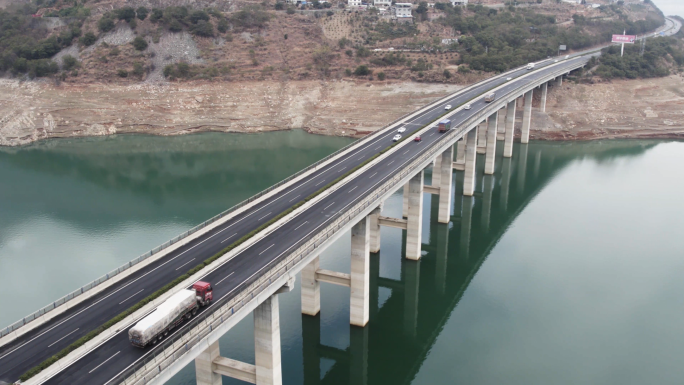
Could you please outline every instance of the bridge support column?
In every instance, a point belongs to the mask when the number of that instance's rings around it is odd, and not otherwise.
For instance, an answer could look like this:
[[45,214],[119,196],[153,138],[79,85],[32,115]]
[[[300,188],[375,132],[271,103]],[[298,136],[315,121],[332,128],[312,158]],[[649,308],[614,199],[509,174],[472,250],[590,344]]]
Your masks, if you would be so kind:
[[409,194],[408,203],[407,234],[406,243],[406,259],[419,260],[421,257],[421,244],[422,222],[424,171],[422,170],[409,180],[408,187]]
[[563,79],[561,74],[557,79],[557,85],[558,87],[562,86],[562,83]]
[[436,173],[433,170],[433,175],[435,174],[439,174],[441,183],[440,185],[438,215],[438,223],[449,223],[450,219],[452,187],[452,176],[453,172],[451,164],[453,157],[453,146],[451,146],[436,158],[441,159],[441,160],[439,169],[435,169]]
[[524,96],[525,100],[524,107],[523,122],[521,134],[521,143],[525,144],[529,143],[529,138],[531,123],[532,115],[531,117],[532,111],[532,106],[533,90],[529,90]]
[[282,385],[281,355],[279,313],[279,303],[277,295],[272,295],[255,309],[254,314],[255,361],[256,373],[256,384],[261,385]]
[[406,183],[403,188],[403,202],[402,217],[407,218],[408,216],[408,207],[409,187],[409,183]]
[[456,160],[453,164],[453,168],[456,170],[464,170],[465,158],[466,147],[465,144],[465,137],[457,141],[456,146]]
[[214,360],[220,357],[220,350],[218,341],[213,343],[195,359],[196,379],[197,385],[222,385],[222,375],[214,372],[212,366]]
[[477,135],[477,129],[471,129],[466,135],[466,154],[465,165],[464,186],[463,195],[467,196],[471,196],[474,194],[475,180],[476,153]]
[[369,216],[367,216],[351,228],[351,263],[350,286],[350,321],[351,325],[363,327],[367,324],[369,317],[369,299],[370,277],[370,221]]
[[488,126],[486,134],[487,135],[486,148],[485,168],[484,173],[490,175],[494,173],[495,165],[496,143],[497,128],[498,118],[498,110],[488,118]]
[[317,257],[302,269],[301,274],[301,297],[302,313],[311,316],[316,316],[320,311],[320,283],[316,278],[316,273],[319,269],[319,257]]
[[380,250],[380,226],[379,219],[381,212],[382,208],[382,204],[368,216],[371,218],[369,223],[370,229],[370,253],[378,253]]
[[436,235],[437,244],[436,251],[436,256],[435,283],[438,294],[444,294],[446,286],[448,261],[449,226],[448,224],[446,225],[437,225],[435,230],[437,234]]
[[487,141],[488,139],[486,134],[488,128],[488,124],[487,120],[484,120],[478,127],[477,153],[480,154],[485,154],[486,152]]
[[541,111],[544,112],[546,111],[546,106],[548,91],[548,82],[546,82],[540,87],[542,87],[541,106]]
[[513,141],[515,124],[516,106],[516,100],[508,103],[507,107],[506,118],[506,127],[504,141],[504,146],[503,157],[512,157],[513,145]]
[[[437,187],[441,185],[440,183],[441,179],[441,172],[442,156],[438,155],[435,159],[434,164],[432,170],[432,175],[431,186]],[[453,162],[453,158],[448,161],[449,163]]]

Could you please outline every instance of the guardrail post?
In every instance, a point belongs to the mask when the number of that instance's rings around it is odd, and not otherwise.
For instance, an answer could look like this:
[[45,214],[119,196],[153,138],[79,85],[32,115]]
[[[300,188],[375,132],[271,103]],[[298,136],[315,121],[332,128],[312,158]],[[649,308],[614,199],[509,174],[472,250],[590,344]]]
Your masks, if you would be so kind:
[[531,123],[532,115],[532,109],[533,89],[524,94],[524,106],[523,123],[521,133],[521,143],[525,144],[529,143],[529,138]]
[[421,258],[421,244],[422,222],[424,171],[422,170],[410,179],[408,186],[408,213],[407,222],[406,259],[417,260]]
[[504,146],[503,157],[509,158],[512,157],[513,144],[514,130],[515,126],[516,104],[516,99],[508,103],[507,108],[505,128],[504,141]]
[[467,196],[471,196],[474,194],[475,180],[476,153],[477,135],[477,129],[471,129],[466,135],[466,148],[465,171],[463,186],[463,195]]

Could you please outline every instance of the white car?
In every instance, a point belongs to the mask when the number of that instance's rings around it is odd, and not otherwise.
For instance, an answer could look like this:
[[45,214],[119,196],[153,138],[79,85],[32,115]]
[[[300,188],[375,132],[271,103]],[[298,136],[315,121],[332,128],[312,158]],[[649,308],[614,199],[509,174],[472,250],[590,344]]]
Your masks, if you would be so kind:
[[399,141],[402,137],[402,136],[398,134],[393,137],[393,141],[395,142]]
[[404,127],[400,127],[398,130],[399,133],[402,133],[406,131],[406,128]]
[[512,80],[512,77],[507,77],[506,80],[508,81]]
[[471,105],[470,104],[466,104],[464,107],[465,110],[469,110],[471,109]]
[[453,107],[450,105],[446,105],[445,108],[445,110],[449,110]]
[[569,55],[567,55],[563,58],[566,59],[570,58],[569,57]]
[[558,62],[557,58],[555,61],[554,59],[554,63],[558,63]]

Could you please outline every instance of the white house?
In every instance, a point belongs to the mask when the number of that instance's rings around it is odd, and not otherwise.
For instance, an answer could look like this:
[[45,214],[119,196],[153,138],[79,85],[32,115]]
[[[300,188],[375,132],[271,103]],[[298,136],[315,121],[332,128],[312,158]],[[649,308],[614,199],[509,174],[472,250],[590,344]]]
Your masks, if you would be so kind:
[[377,8],[389,8],[391,5],[391,0],[374,0],[373,3],[373,5]]
[[412,14],[411,11],[412,7],[412,3],[395,3],[394,8],[394,14],[397,19],[401,19],[412,18]]
[[468,0],[450,0],[452,6],[467,6],[468,4]]
[[348,0],[348,6],[351,7],[360,7],[362,5],[362,1],[360,0]]

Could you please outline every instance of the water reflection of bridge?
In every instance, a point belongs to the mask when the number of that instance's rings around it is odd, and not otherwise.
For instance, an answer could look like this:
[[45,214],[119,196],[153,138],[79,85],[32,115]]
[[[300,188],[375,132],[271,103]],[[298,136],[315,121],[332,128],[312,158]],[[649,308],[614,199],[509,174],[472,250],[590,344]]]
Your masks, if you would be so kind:
[[[324,345],[320,343],[320,317],[302,316],[304,385],[335,384],[394,384],[411,383],[457,304],[482,264],[512,223],[525,208],[567,164],[578,157],[572,144],[519,145],[513,158],[503,158],[493,176],[484,175],[480,169],[474,197],[456,196],[450,224],[437,224],[438,199],[431,199],[431,218],[429,242],[421,248],[427,252],[419,262],[401,258],[401,280],[380,277],[380,254],[373,254],[371,260],[371,274],[370,291],[371,301],[369,328],[350,327],[350,342],[348,348],[341,349]],[[656,143],[639,145],[633,142],[596,142],[586,155],[600,161],[643,152]],[[392,289],[389,298],[379,307],[379,291],[381,287]],[[454,178],[455,187],[452,191],[462,192],[463,174],[457,172]],[[323,374],[321,370],[321,359],[333,360],[335,364]]]

